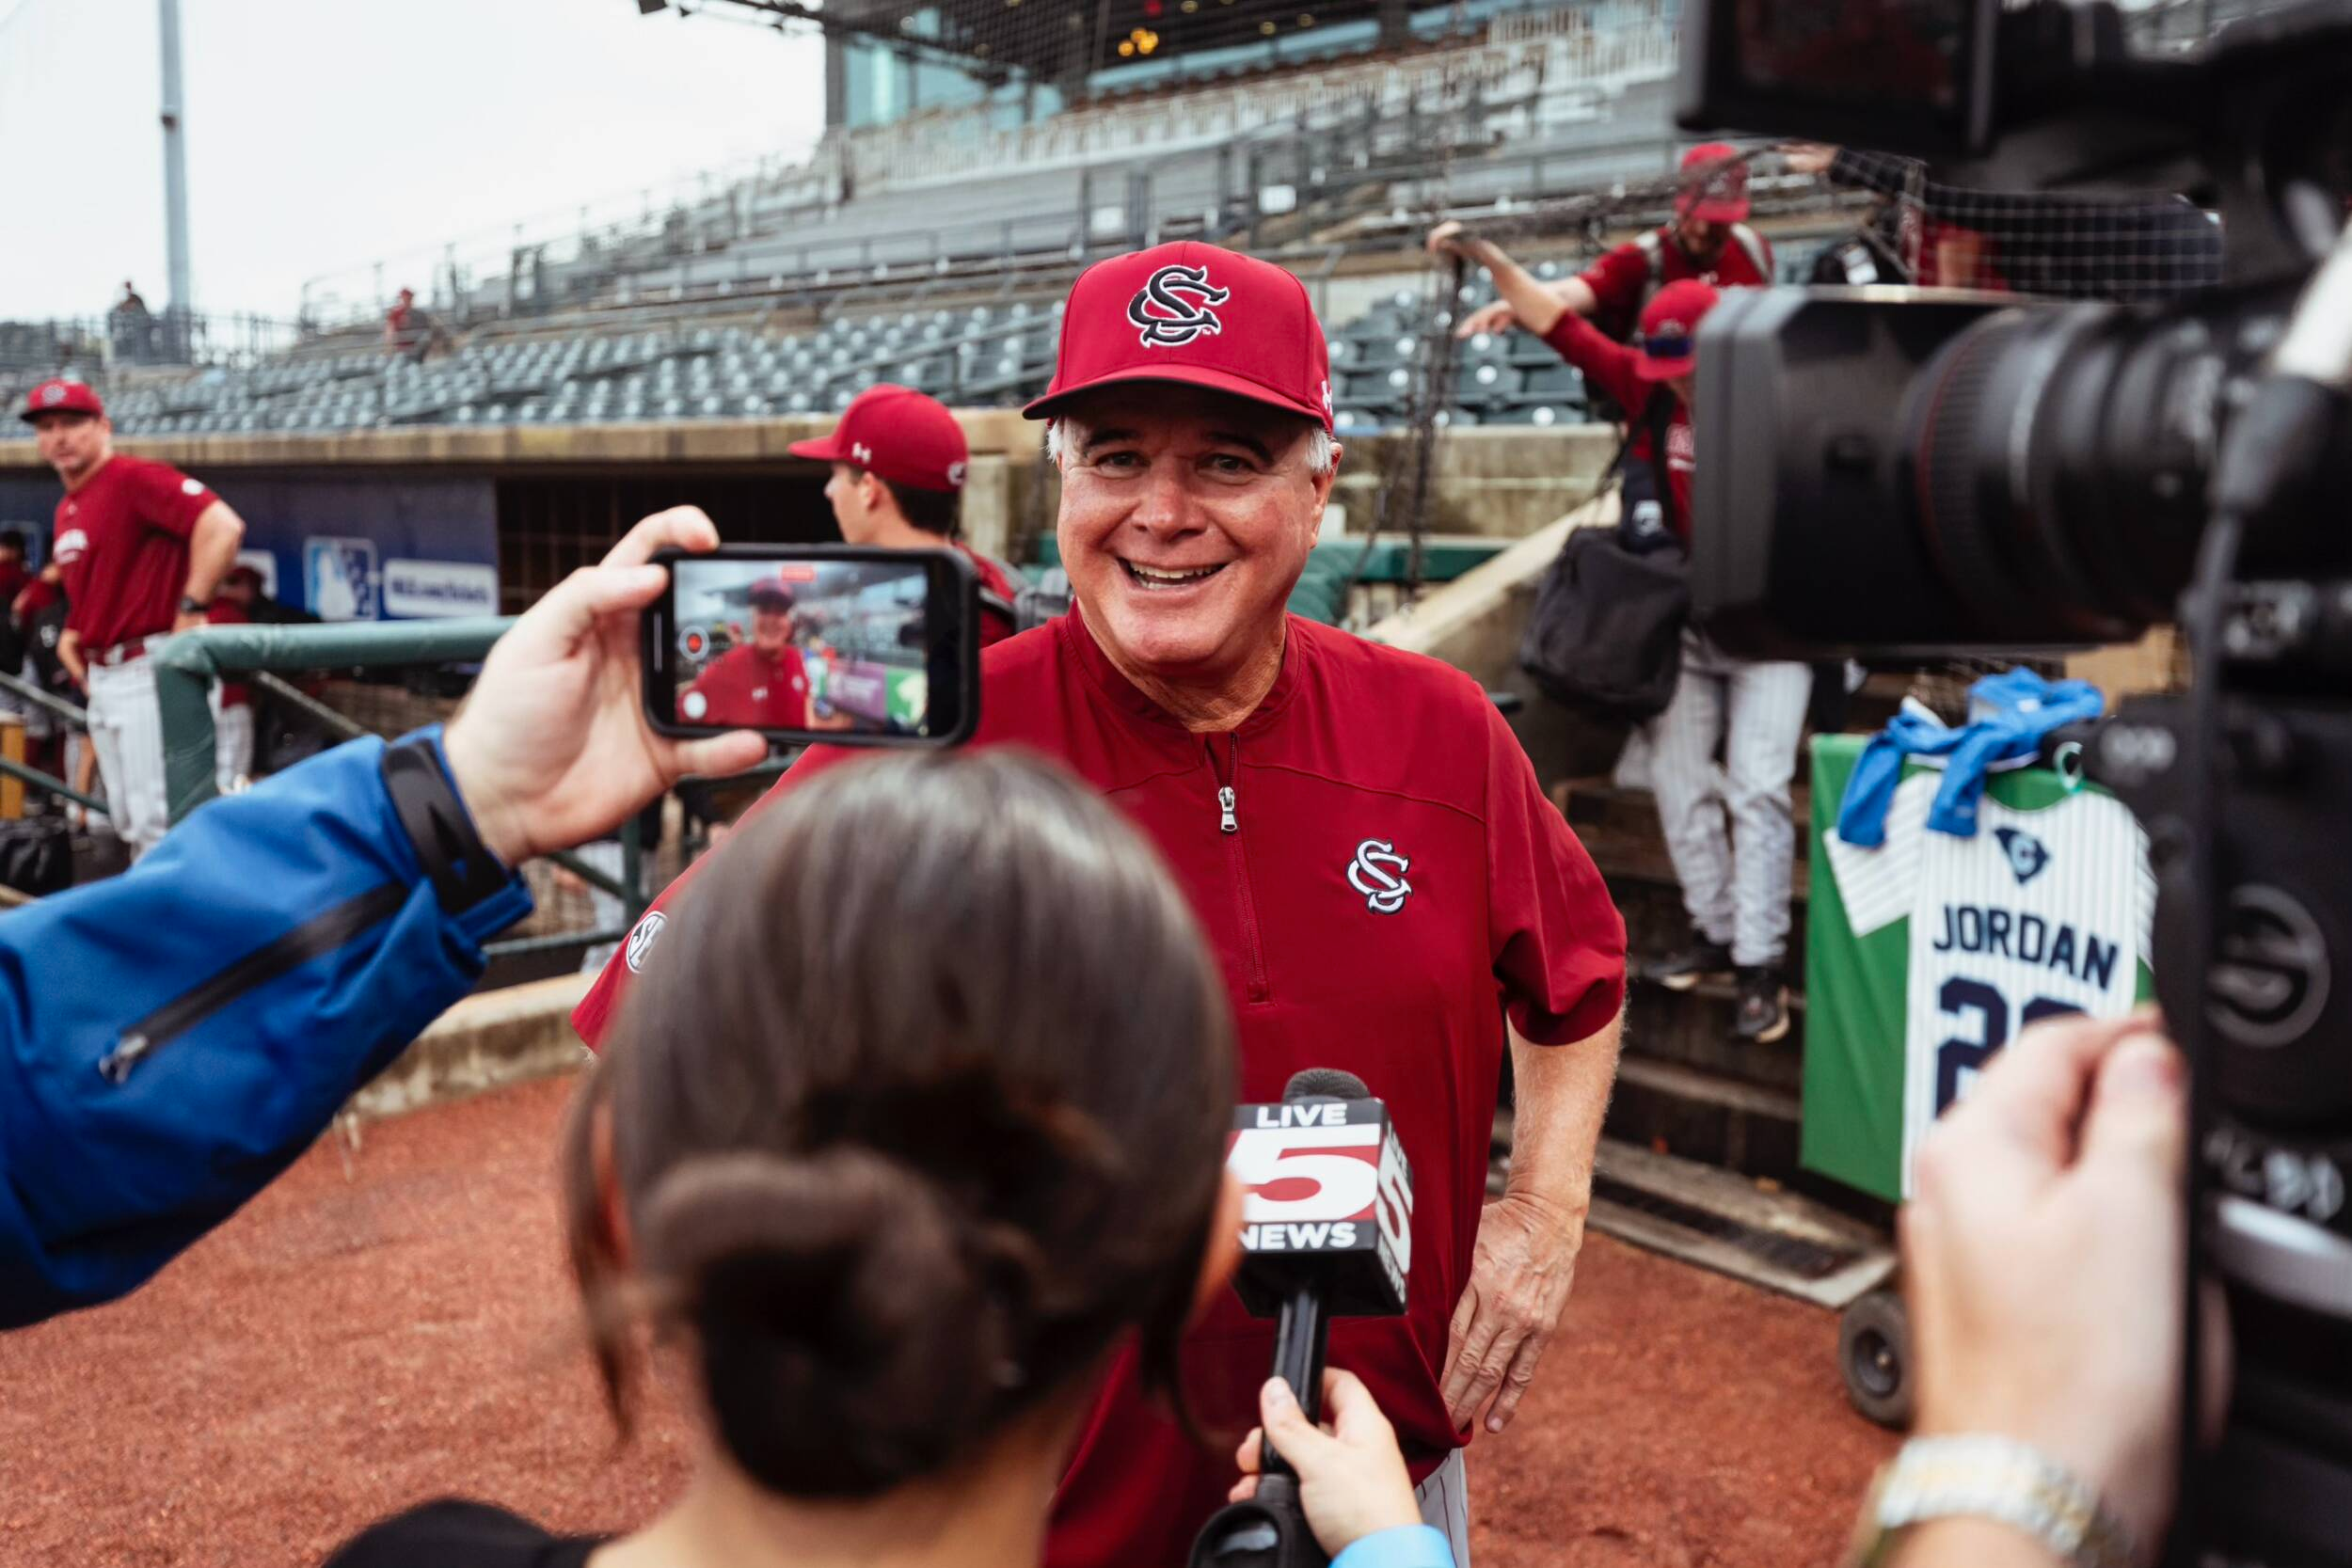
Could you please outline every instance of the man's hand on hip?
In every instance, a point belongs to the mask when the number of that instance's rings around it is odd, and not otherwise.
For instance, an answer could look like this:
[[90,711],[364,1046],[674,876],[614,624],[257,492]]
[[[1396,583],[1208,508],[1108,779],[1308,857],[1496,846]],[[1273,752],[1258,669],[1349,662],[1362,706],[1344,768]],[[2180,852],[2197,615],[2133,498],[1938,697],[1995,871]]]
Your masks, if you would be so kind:
[[1471,1275],[1452,1319],[1448,1356],[1439,1380],[1451,1419],[1458,1426],[1470,1424],[1484,1408],[1487,1432],[1500,1432],[1509,1423],[1533,1377],[1569,1296],[1584,1229],[1585,1214],[1527,1193],[1513,1193],[1485,1207],[1477,1236]]

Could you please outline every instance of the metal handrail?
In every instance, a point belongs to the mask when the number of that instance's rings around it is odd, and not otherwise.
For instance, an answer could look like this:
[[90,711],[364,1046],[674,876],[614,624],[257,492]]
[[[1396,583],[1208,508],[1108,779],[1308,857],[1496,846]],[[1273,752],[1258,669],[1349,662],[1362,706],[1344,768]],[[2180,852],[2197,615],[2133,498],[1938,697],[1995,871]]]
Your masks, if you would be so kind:
[[[164,742],[169,818],[174,824],[217,794],[215,771],[215,732],[209,691],[218,679],[250,677],[351,739],[370,732],[277,677],[276,673],[356,666],[410,666],[477,662],[513,624],[511,617],[429,621],[207,626],[175,635],[151,650]],[[550,852],[545,858],[623,902],[632,925],[647,900],[642,875],[642,844],[633,815],[622,827],[623,875],[617,879],[566,851]],[[538,938],[485,947],[493,954],[528,951],[551,944]],[[585,940],[568,932],[564,942]]]
[[86,710],[44,689],[15,675],[0,673],[0,689],[35,704],[63,719],[76,729],[87,731],[88,724]]

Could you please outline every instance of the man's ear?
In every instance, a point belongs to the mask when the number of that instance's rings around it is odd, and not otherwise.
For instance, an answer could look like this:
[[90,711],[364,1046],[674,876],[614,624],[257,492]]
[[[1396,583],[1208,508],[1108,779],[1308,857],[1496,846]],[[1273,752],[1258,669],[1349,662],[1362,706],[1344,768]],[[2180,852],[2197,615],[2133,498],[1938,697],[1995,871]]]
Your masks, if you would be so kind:
[[1229,1168],[1223,1172],[1207,1245],[1203,1253],[1190,1319],[1197,1323],[1232,1280],[1243,1257],[1240,1234],[1244,1211],[1244,1190]]
[[869,514],[887,509],[892,505],[893,499],[886,485],[869,470],[859,470],[857,482],[859,498],[863,509]]
[[1316,478],[1316,502],[1319,516],[1321,509],[1328,503],[1344,453],[1344,446],[1335,442],[1331,448],[1332,459],[1330,468],[1324,474]]

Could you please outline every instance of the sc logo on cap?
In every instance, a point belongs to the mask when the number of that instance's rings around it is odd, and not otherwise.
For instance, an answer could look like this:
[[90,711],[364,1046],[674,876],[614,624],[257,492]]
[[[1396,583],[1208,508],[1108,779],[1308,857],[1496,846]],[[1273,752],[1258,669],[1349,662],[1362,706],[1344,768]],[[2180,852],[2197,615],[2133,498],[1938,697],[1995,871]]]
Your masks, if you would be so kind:
[[1129,321],[1140,329],[1140,342],[1147,347],[1184,346],[1203,335],[1221,333],[1221,321],[1208,307],[1226,303],[1231,291],[1209,284],[1206,267],[1171,264],[1157,269],[1131,300],[1127,312]]

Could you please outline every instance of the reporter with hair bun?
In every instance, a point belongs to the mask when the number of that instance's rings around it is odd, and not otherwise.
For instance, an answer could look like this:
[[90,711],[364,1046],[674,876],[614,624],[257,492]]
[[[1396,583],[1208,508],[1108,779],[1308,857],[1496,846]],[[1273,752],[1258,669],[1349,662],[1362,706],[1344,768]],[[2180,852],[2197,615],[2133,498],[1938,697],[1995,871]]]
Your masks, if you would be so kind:
[[[329,1560],[334,1568],[802,1568],[885,1562],[914,1568],[1038,1563],[1056,1486],[1113,1356],[1133,1338],[1152,1386],[1172,1390],[1180,1334],[1237,1263],[1240,1192],[1220,1169],[1235,1093],[1233,1034],[1221,977],[1181,893],[1137,832],[1078,779],[1035,757],[1002,752],[870,760],[827,772],[746,824],[672,917],[575,1104],[562,1156],[570,1250],[610,1405],[625,1436],[653,1365],[690,1400],[702,1438],[694,1478],[672,1509],[636,1534],[567,1540],[481,1502],[435,1501],[373,1526]],[[1327,1445],[1278,1423],[1280,1442],[1310,1460],[1309,1520],[1343,1568],[1452,1568],[1444,1537],[1424,1526],[1396,1442],[1369,1399],[1341,1380]]]

